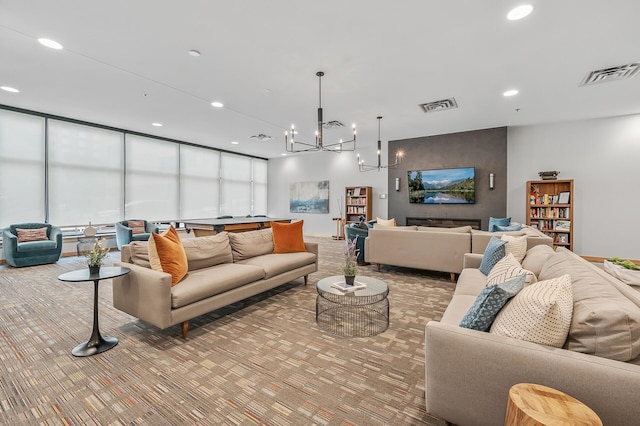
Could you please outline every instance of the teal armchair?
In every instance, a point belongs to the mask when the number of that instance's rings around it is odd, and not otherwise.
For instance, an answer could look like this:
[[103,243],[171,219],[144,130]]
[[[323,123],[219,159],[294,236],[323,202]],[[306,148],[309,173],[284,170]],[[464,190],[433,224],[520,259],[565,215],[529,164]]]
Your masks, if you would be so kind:
[[[134,234],[133,229],[129,225],[129,220],[123,220],[125,221],[116,222],[116,240],[119,251],[121,250],[123,245],[129,244],[132,241],[147,241],[149,238],[151,233],[154,232],[158,233],[159,228],[152,223],[142,219],[144,223],[145,232]],[[140,219],[135,221],[141,221]]]
[[[3,230],[3,241],[2,241],[4,257],[7,263],[14,267],[21,267],[52,263],[57,262],[61,256],[62,248],[62,233],[60,228],[46,223],[23,223],[11,225]],[[47,240],[18,242],[18,229],[39,229],[46,228],[46,232]]]
[[356,248],[358,249],[358,253],[357,260],[359,264],[364,264],[365,262],[364,239],[368,236],[368,229],[370,229],[376,221],[371,221],[367,222],[359,222],[366,225],[367,229],[361,228],[359,223],[354,223],[345,226],[345,239],[351,241],[356,239]]

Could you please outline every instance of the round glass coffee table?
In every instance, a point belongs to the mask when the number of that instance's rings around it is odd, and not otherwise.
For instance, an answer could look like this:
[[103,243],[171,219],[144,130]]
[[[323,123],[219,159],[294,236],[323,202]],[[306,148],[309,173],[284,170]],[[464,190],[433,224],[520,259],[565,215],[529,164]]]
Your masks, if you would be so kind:
[[318,294],[316,301],[316,322],[320,328],[333,334],[345,337],[368,337],[384,332],[389,326],[389,303],[387,298],[389,291],[387,284],[383,281],[372,277],[356,276],[356,284],[361,283],[367,287],[350,292],[345,292],[333,287],[333,283],[344,283],[344,276],[332,276],[319,280],[316,286]]

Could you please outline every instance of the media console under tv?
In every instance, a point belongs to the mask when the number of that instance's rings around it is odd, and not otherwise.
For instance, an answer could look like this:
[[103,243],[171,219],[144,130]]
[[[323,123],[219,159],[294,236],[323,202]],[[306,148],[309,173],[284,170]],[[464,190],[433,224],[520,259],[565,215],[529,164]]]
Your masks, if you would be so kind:
[[470,226],[474,229],[481,230],[481,219],[467,219],[445,218],[429,218],[407,217],[406,220],[406,225],[410,226],[413,225],[423,226],[440,227],[447,227],[447,228],[463,226]]

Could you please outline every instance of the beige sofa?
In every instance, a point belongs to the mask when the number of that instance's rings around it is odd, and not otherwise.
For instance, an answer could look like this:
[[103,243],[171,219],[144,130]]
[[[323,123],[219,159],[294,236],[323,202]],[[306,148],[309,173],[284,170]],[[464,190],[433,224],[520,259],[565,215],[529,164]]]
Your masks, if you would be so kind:
[[308,274],[317,271],[318,243],[305,243],[306,252],[273,254],[273,240],[272,229],[268,229],[239,233],[222,232],[216,235],[182,240],[188,262],[188,275],[175,285],[171,287],[171,276],[167,273],[150,269],[147,242],[136,242],[123,246],[121,260],[116,266],[126,266],[132,270],[128,275],[113,279],[113,303],[116,308],[162,329],[182,323],[182,337],[187,338],[188,320],[302,277],[306,286]]
[[516,383],[529,382],[545,385],[562,391],[585,403],[597,413],[605,425],[637,425],[640,418],[640,405],[637,403],[640,387],[640,291],[624,284],[568,250],[559,248],[555,254],[551,249],[538,247],[528,251],[522,266],[532,271],[542,280],[569,274],[572,282],[573,310],[569,335],[563,348],[554,348],[499,335],[459,327],[459,323],[485,285],[486,277],[477,269],[483,255],[465,254],[465,268],[460,275],[454,295],[440,322],[432,321],[426,325],[425,358],[425,390],[426,408],[429,413],[458,425],[503,425],[509,388]]
[[551,238],[532,228],[526,227],[521,231],[507,232],[491,232],[474,230],[469,226],[450,228],[414,226],[399,226],[397,227],[377,227],[370,229],[365,242],[365,261],[376,264],[379,270],[381,264],[391,265],[436,271],[449,272],[451,277],[451,282],[455,282],[455,276],[462,271],[464,254],[472,252],[483,253],[492,235],[500,238],[503,234],[520,236],[526,234],[528,248],[541,244],[551,246],[553,242]]

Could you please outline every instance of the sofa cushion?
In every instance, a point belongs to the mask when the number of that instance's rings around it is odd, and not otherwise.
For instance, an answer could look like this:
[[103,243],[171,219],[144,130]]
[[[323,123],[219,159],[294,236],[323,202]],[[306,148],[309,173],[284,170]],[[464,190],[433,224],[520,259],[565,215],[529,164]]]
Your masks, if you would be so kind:
[[527,250],[526,254],[522,262],[522,267],[532,272],[537,276],[539,276],[543,266],[550,256],[551,256],[556,252],[550,246],[541,244],[532,247],[531,249]]
[[374,222],[373,227],[375,229],[381,229],[399,231],[416,231],[418,227],[416,225],[400,226],[388,226],[380,225]]
[[547,279],[563,274],[569,274],[572,280],[574,305],[570,331],[566,345],[566,349],[621,361],[627,361],[640,356],[640,308],[628,299],[603,277],[591,269],[590,265],[573,253],[566,251],[557,251],[545,264],[540,274],[540,279]]
[[130,253],[131,261],[133,264],[151,269],[151,265],[149,259],[148,242],[134,241],[128,245]]
[[469,233],[473,227],[469,226],[453,227],[449,228],[445,227],[434,227],[422,226],[418,226],[417,229],[419,231],[445,232],[460,233]]
[[30,242],[39,241],[44,241],[48,240],[47,233],[47,227],[41,227],[43,228],[29,229],[16,228],[18,243]]
[[291,223],[272,223],[272,228],[274,249],[272,253],[282,253],[305,252],[306,250],[304,243],[303,230],[303,220],[302,220]]
[[385,227],[395,227],[397,224],[395,218],[392,218],[388,220],[382,219],[377,217],[376,220],[376,225],[378,226]]
[[182,241],[188,263],[188,269],[191,271],[224,263],[229,263],[233,262],[233,258],[228,233],[226,232],[221,232],[215,235],[186,239]]
[[528,285],[537,281],[536,276],[530,271],[524,269],[512,254],[508,254],[495,265],[487,276],[486,284],[489,285],[498,284],[520,275],[525,275],[525,285]]
[[316,259],[315,254],[307,252],[295,252],[297,253],[271,254],[262,255],[240,261],[237,263],[242,264],[250,265],[262,268],[265,272],[265,280],[288,271],[314,263]]
[[490,217],[489,219],[488,230],[489,232],[493,232],[497,231],[496,226],[509,226],[511,221],[511,217],[499,218]]
[[510,253],[514,255],[515,259],[519,262],[522,262],[525,256],[527,247],[527,240],[526,236],[515,237],[508,235],[503,235],[499,238],[507,242],[505,249],[505,253],[508,254]]
[[17,252],[24,253],[22,252],[38,251],[56,249],[57,247],[57,242],[52,240],[46,239],[48,240],[37,241],[33,241],[21,243],[17,244]]
[[500,260],[505,256],[505,249],[506,241],[504,241],[494,237],[492,237],[486,247],[481,264],[479,268],[481,272],[487,275],[498,262]]
[[260,255],[272,253],[274,248],[272,228],[267,228],[266,229],[237,233],[229,233],[229,238],[233,256],[233,260],[237,261],[253,257]]
[[499,313],[490,329],[491,333],[558,348],[564,345],[570,327],[573,302],[570,278],[568,274],[560,277],[538,282],[526,287],[515,296]]
[[176,285],[187,273],[188,269],[188,264],[185,252],[180,238],[174,227],[170,226],[168,229],[160,234],[153,233],[149,239],[149,260],[152,269],[170,274],[171,278],[172,286]]
[[473,305],[466,314],[460,323],[460,327],[484,331],[489,330],[496,316],[505,304],[521,290],[523,289],[525,280],[525,275],[521,275],[500,284],[496,284],[485,287],[477,297]]
[[150,237],[151,234],[149,233],[144,232],[142,233],[132,235],[131,240],[132,241],[142,241],[147,242]]
[[177,308],[189,305],[200,300],[234,289],[261,279],[264,277],[265,273],[263,269],[258,267],[233,263],[226,263],[207,268],[199,269],[188,273],[184,280],[171,288],[171,300],[172,308]]
[[454,295],[470,295],[476,297],[480,292],[480,291],[486,287],[487,276],[478,269],[476,268],[465,268],[459,275],[455,289]]

